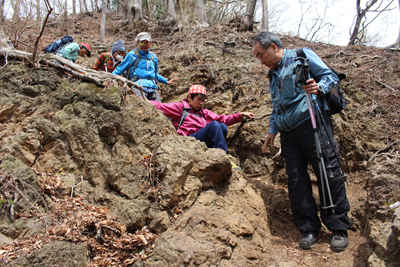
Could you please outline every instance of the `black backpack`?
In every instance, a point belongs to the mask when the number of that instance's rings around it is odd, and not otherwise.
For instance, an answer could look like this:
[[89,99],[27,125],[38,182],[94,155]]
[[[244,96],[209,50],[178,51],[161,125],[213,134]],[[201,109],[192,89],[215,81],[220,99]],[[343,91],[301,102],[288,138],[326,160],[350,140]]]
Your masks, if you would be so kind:
[[47,46],[44,50],[45,53],[55,53],[61,48],[65,45],[71,42],[73,42],[73,40],[72,36],[67,35],[59,39],[58,39]]
[[[325,97],[325,99],[330,109],[330,112],[332,115],[338,113],[346,108],[347,102],[347,101],[343,96],[340,90],[340,81],[346,78],[346,75],[342,73],[337,72],[327,61],[321,58],[321,59],[326,65],[339,79],[339,83],[326,94],[321,97]],[[297,57],[307,58],[302,48],[296,50]],[[311,72],[311,70],[310,69],[310,73],[312,77],[314,77]]]

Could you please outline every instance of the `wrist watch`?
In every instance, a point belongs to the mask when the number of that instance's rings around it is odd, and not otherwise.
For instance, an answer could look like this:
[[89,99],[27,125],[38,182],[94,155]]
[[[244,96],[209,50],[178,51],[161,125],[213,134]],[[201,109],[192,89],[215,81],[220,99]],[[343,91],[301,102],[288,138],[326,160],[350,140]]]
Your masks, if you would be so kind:
[[323,95],[324,93],[323,89],[321,85],[318,85],[318,95]]

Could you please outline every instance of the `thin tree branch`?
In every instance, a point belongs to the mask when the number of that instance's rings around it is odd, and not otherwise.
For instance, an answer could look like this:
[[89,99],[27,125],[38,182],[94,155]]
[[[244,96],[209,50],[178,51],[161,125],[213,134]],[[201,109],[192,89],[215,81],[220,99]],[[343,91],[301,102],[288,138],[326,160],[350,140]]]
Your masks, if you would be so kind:
[[386,87],[387,88],[393,90],[391,91],[395,91],[395,89],[386,84],[382,82],[377,79],[375,79],[376,82]]
[[46,234],[48,234],[48,232],[47,223],[45,218],[43,214],[38,207],[35,207],[25,196],[18,188],[11,183],[10,186],[21,195],[28,204],[33,208],[39,212],[43,220],[44,221]]
[[72,186],[71,193],[71,199],[73,196],[75,186],[76,187],[80,185],[81,183],[82,185],[83,179],[83,175],[81,175],[81,182],[74,186]]
[[34,44],[34,48],[33,50],[32,57],[31,61],[34,62],[36,57],[38,44],[40,39],[42,35],[47,22],[50,15],[53,9],[48,2],[48,0],[45,0],[46,6],[48,7],[48,11],[46,16],[41,26],[41,29],[38,36],[37,37]]

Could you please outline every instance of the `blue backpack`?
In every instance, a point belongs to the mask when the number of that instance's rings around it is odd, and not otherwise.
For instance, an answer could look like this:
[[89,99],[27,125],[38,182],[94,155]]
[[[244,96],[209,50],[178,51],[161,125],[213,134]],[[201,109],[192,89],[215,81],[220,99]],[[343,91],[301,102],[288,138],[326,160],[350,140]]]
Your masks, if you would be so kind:
[[47,46],[44,50],[45,53],[53,53],[57,52],[60,48],[67,44],[71,42],[73,42],[73,40],[72,36],[67,35],[59,39],[58,39]]

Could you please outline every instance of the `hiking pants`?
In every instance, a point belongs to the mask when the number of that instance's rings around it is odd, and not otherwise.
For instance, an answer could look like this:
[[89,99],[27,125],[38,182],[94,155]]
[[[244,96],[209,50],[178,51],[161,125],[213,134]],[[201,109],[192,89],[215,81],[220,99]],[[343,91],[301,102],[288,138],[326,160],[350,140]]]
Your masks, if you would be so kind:
[[[161,103],[161,100],[158,90],[154,90],[156,91],[150,92],[143,91],[144,94],[147,99],[150,100],[157,101]],[[137,96],[142,96],[141,91],[138,89],[134,87],[135,88],[133,88]]]
[[223,123],[220,123],[216,121],[213,121],[195,133],[190,136],[192,136],[196,138],[196,139],[206,143],[207,147],[210,148],[219,148],[225,150],[227,154],[228,152],[226,141],[226,138],[228,130],[227,126]]
[[[286,171],[288,175],[288,187],[293,219],[296,226],[301,232],[316,231],[321,227],[321,223],[317,214],[317,208],[315,200],[313,196],[312,187],[309,175],[307,171],[308,163],[311,163],[318,180],[318,184],[321,207],[323,203],[320,172],[319,167],[319,162],[316,151],[314,131],[312,127],[311,120],[307,120],[292,131],[287,132],[281,131],[281,141],[282,155],[286,163]],[[320,215],[323,223],[330,231],[339,230],[348,230],[351,226],[351,221],[347,215],[350,209],[348,198],[347,200],[345,185],[341,174],[339,162],[335,156],[333,148],[330,144],[329,139],[323,127],[322,128],[322,137],[319,135],[322,153],[328,156],[328,163],[325,159],[325,166],[332,165],[332,170],[333,178],[329,178],[330,174],[328,170],[328,178],[333,204],[336,205],[334,214],[330,209],[321,209]],[[326,123],[328,130],[333,138],[332,122],[327,112],[323,112],[323,117]],[[326,204],[329,204],[326,188],[325,190]],[[326,151],[325,151],[323,143],[325,143]]]

